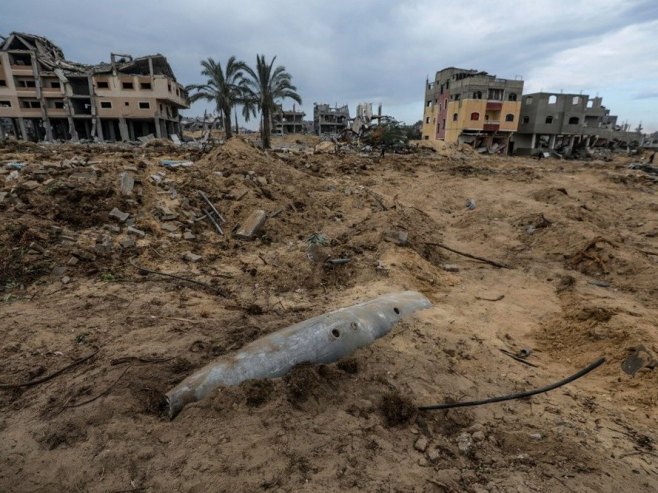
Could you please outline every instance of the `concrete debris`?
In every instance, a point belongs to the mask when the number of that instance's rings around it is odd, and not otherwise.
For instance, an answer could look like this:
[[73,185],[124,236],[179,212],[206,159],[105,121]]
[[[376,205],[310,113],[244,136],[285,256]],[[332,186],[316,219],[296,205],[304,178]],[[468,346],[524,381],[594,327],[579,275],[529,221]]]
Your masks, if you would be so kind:
[[403,230],[392,230],[394,231],[389,231],[384,234],[384,240],[390,242],[397,244],[399,246],[408,246],[408,232]]
[[0,203],[4,202],[9,193],[2,191],[4,192],[0,192]]
[[166,223],[160,225],[161,229],[171,233],[175,233],[179,229],[180,225],[178,223],[170,222],[164,222]]
[[14,170],[20,170],[24,168],[25,167],[25,163],[13,161],[5,164],[5,168],[7,169]]
[[72,279],[68,276],[63,276],[61,279],[62,284],[68,284],[71,280]]
[[127,196],[132,195],[132,191],[135,183],[134,177],[132,173],[127,171],[123,171],[119,176],[120,184],[120,190],[122,195]]
[[130,225],[127,229],[127,234],[137,236],[143,238],[147,235],[146,234],[145,232]]
[[421,436],[415,441],[414,446],[415,449],[420,452],[425,452],[427,448],[429,443],[427,438],[423,436]]
[[160,161],[161,165],[167,168],[181,168],[192,167],[194,163],[192,161],[184,160],[174,160],[164,159]]
[[473,446],[473,440],[470,434],[465,432],[460,434],[457,438],[457,444],[459,451],[466,455],[469,454]]
[[474,210],[476,207],[476,203],[475,199],[469,198],[466,203],[466,208],[470,210]]
[[122,248],[126,249],[134,247],[136,243],[133,237],[128,236],[128,237],[123,238],[119,243]]
[[36,181],[31,180],[23,183],[22,183],[21,187],[28,190],[33,190],[39,187],[41,185]]
[[183,260],[193,263],[200,261],[203,257],[200,255],[195,254],[189,251],[186,251],[182,256]]
[[73,256],[68,260],[67,265],[72,266],[74,266],[78,264],[79,263],[79,259],[77,257]]
[[123,212],[116,207],[112,209],[112,210],[109,214],[110,217],[117,219],[120,223],[126,222],[130,215],[131,214]]
[[186,240],[192,240],[196,238],[196,236],[190,231],[185,231],[183,235],[183,238]]
[[250,240],[256,237],[262,229],[267,219],[267,213],[263,210],[254,210],[239,228],[235,234],[236,237],[241,239]]
[[451,272],[455,273],[460,271],[460,269],[458,265],[454,264],[441,264],[441,266],[440,266],[443,270],[447,272]]

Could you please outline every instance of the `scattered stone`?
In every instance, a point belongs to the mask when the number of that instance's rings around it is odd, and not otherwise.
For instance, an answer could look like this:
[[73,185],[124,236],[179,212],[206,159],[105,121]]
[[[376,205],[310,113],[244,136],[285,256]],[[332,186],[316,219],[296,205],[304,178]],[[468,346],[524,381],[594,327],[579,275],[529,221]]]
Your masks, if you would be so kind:
[[442,264],[441,267],[444,271],[451,272],[459,272],[460,270],[459,266],[455,264]]
[[115,206],[109,214],[110,217],[115,218],[120,222],[122,223],[126,221],[130,215],[131,214],[127,213],[121,211],[117,208]]
[[430,462],[434,463],[438,461],[440,457],[440,454],[439,449],[435,448],[432,449],[427,452],[427,456],[430,461]]
[[79,259],[77,257],[73,256],[68,260],[67,265],[72,266],[74,266],[78,264],[79,263]]
[[39,253],[43,253],[45,252],[45,248],[35,242],[31,242],[29,246],[29,249],[33,250]]
[[76,249],[70,253],[76,257],[81,260],[85,260],[90,261],[95,259],[97,257],[92,253],[88,252],[84,250],[78,249]]
[[121,232],[121,228],[119,226],[112,224],[105,224],[103,227],[103,228],[108,230],[112,233],[113,233],[117,234]]
[[476,207],[476,203],[475,199],[469,198],[466,203],[466,208],[470,210],[474,210]]
[[71,280],[72,279],[68,276],[63,276],[61,279],[62,284],[68,284]]
[[120,240],[120,246],[125,249],[131,248],[135,246],[136,243],[133,237],[128,236]]
[[127,228],[127,232],[129,235],[133,235],[137,236],[142,237],[142,238],[146,236],[146,233],[143,231],[133,227],[134,226],[130,226]]
[[385,233],[384,236],[385,241],[391,242],[396,244],[399,246],[406,246],[408,243],[408,232],[403,230],[393,230]]
[[260,176],[256,178],[256,182],[262,186],[266,186],[268,184],[268,180],[264,177],[262,176]]
[[0,192],[0,203],[2,203],[8,195],[8,192]]
[[120,184],[120,190],[122,195],[127,196],[132,195],[132,191],[134,187],[135,180],[133,174],[127,171],[123,171],[119,176]]
[[188,251],[183,254],[182,258],[187,261],[192,263],[197,262],[202,259],[202,256],[200,255],[195,254],[189,251]]
[[542,438],[542,434],[540,433],[532,433],[528,436],[534,440],[541,440]]
[[196,236],[190,231],[185,231],[183,235],[183,238],[186,240],[192,240],[196,238]]
[[427,448],[428,444],[428,440],[426,437],[422,436],[415,441],[414,446],[415,449],[420,452],[425,452]]
[[37,181],[31,180],[29,181],[27,181],[22,184],[22,187],[28,190],[33,190],[39,187],[40,185]]
[[255,238],[261,230],[267,218],[267,214],[262,210],[254,210],[236,232],[235,236],[241,239],[245,239],[249,240]]
[[484,441],[486,437],[484,433],[481,431],[475,431],[472,435],[473,440],[476,442],[480,442]]
[[464,454],[468,454],[473,446],[473,440],[470,434],[466,433],[461,433],[457,438],[457,445],[459,450]]
[[172,233],[176,232],[179,228],[179,225],[175,223],[167,222],[163,224],[161,224],[161,228],[166,231]]

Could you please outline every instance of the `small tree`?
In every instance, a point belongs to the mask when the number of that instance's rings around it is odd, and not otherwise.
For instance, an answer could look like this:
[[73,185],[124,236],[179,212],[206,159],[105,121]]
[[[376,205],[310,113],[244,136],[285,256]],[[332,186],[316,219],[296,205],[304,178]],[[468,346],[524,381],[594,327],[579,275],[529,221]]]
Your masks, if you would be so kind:
[[185,87],[188,92],[196,91],[188,97],[192,104],[200,99],[215,103],[216,110],[221,116],[227,139],[232,138],[231,119],[232,108],[241,100],[243,92],[241,82],[244,78],[245,63],[237,60],[233,55],[227,62],[225,69],[222,69],[221,63],[210,58],[201,62],[203,69],[200,73],[208,78],[205,84],[195,84]]
[[[261,113],[262,122],[261,126],[263,147],[267,149],[271,147],[271,122],[272,114],[278,101],[289,98],[301,104],[302,100],[297,92],[297,88],[292,83],[292,77],[286,70],[284,66],[280,65],[274,68],[275,56],[270,63],[266,62],[264,55],[257,55],[255,70],[247,66],[244,69],[247,75],[244,79],[244,87],[243,98],[251,105],[255,104]],[[243,104],[243,114],[248,113],[247,105]],[[253,105],[248,107],[253,109]]]

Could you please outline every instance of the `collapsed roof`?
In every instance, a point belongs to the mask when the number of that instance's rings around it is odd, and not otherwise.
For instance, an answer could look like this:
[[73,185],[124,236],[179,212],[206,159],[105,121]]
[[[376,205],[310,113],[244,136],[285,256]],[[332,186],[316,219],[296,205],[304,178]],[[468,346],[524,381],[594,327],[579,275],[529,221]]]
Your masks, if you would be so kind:
[[45,37],[24,33],[13,32],[5,38],[0,47],[0,51],[17,52],[34,52],[38,61],[45,69],[52,71],[60,68],[66,75],[80,74],[91,75],[96,74],[111,73],[114,67],[118,73],[133,75],[150,75],[149,59],[151,60],[153,74],[164,75],[176,81],[172,68],[164,55],[158,54],[135,58],[129,55],[112,55],[113,63],[104,62],[94,65],[83,64],[66,60],[63,52],[60,48]]

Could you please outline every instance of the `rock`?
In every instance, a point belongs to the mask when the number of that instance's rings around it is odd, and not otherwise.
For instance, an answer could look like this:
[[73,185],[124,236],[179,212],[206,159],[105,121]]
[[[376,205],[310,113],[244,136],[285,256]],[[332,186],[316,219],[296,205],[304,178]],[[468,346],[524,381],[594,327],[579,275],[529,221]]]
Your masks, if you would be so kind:
[[472,434],[472,439],[476,442],[481,442],[485,440],[486,438],[485,434],[481,431],[477,431]]
[[120,222],[122,223],[126,221],[130,215],[131,214],[127,213],[121,211],[117,208],[115,206],[109,214],[109,216],[116,219]]
[[428,444],[428,440],[426,437],[422,436],[415,441],[414,446],[415,449],[420,452],[424,452],[427,448]]
[[428,467],[430,464],[428,460],[424,457],[422,457],[418,459],[418,465],[421,467]]
[[475,199],[469,198],[466,203],[466,208],[470,210],[474,210],[476,207],[476,203]]
[[265,211],[261,210],[254,210],[248,217],[235,234],[236,237],[242,239],[253,239],[261,230],[267,218]]
[[176,232],[179,228],[179,224],[169,222],[165,222],[167,223],[161,224],[161,228],[166,231],[171,233]]
[[77,257],[73,256],[68,260],[67,265],[72,266],[74,266],[78,264],[79,263],[79,259]]
[[129,237],[126,237],[120,241],[120,246],[125,249],[131,248],[135,246],[136,243],[133,237],[127,236]]
[[192,240],[196,238],[196,236],[190,231],[185,231],[183,235],[183,238],[186,240]]
[[540,433],[532,433],[528,436],[534,440],[541,440],[542,438],[542,434]]
[[260,176],[256,178],[256,182],[260,185],[262,186],[266,186],[268,184],[268,180],[264,177],[262,176]]
[[470,434],[466,433],[461,433],[457,438],[457,445],[459,450],[464,454],[468,454],[473,446],[473,440]]
[[192,263],[197,262],[202,259],[202,256],[200,255],[195,254],[189,251],[186,251],[182,256],[182,257],[185,261],[192,262]]
[[68,276],[63,276],[61,279],[62,284],[68,284],[71,280],[72,279]]
[[385,233],[384,236],[385,241],[391,242],[396,244],[399,246],[406,246],[408,243],[408,232],[403,230],[393,230]]
[[31,180],[29,181],[27,181],[22,184],[22,188],[24,188],[28,190],[33,190],[39,187],[40,185],[37,181]]
[[441,268],[445,271],[450,272],[459,272],[460,270],[459,266],[455,264],[441,264]]
[[4,201],[8,194],[8,192],[3,192],[5,191],[1,192],[0,193],[0,203],[2,203]]
[[146,236],[146,233],[143,231],[133,227],[134,226],[129,226],[127,229],[127,233],[130,235],[138,236],[143,238],[144,237]]
[[122,195],[127,196],[132,195],[132,191],[135,183],[133,174],[127,171],[123,171],[119,176],[120,184],[120,191]]
[[427,456],[430,461],[430,462],[434,463],[438,461],[440,457],[440,453],[438,449],[434,448],[430,450],[429,450],[427,454]]
[[35,242],[31,242],[29,245],[29,248],[39,253],[43,253],[45,252],[45,248]]

